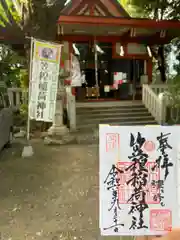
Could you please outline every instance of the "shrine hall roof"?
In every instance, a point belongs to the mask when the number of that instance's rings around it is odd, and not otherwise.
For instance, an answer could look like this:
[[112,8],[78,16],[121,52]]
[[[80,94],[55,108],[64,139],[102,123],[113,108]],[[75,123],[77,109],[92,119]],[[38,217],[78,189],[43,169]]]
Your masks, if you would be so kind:
[[116,41],[120,41],[141,42],[149,44],[164,44],[168,43],[173,39],[180,36],[180,21],[176,21],[164,20],[160,21],[148,19],[136,18],[115,17],[99,16],[65,15],[61,15],[58,20],[58,24],[62,30],[60,32],[64,35],[68,37],[75,35],[84,36],[95,36],[110,37]]

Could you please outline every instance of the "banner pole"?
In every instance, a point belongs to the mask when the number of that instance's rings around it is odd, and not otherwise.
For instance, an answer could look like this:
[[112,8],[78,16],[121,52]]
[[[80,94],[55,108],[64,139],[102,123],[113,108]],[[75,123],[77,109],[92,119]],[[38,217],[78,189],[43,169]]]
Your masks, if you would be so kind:
[[30,56],[29,71],[29,83],[28,98],[28,111],[27,126],[27,141],[31,140],[30,139],[30,105],[29,107],[31,92],[31,88],[32,72],[32,67],[33,51],[33,46],[34,40],[31,36],[31,45]]
[[96,88],[97,100],[99,97],[99,91],[98,76],[98,55],[96,47],[96,39],[94,36],[94,53],[95,67],[95,74]]

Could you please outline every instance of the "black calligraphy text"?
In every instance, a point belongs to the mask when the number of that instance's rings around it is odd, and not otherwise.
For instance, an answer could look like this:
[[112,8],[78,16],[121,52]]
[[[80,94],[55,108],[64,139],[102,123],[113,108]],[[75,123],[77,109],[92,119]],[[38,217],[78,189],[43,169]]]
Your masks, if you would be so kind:
[[107,190],[112,192],[112,197],[111,204],[108,210],[113,212],[113,224],[110,226],[106,228],[103,229],[105,230],[114,228],[114,232],[118,232],[119,231],[119,227],[123,227],[125,225],[121,223],[119,223],[118,218],[118,211],[121,210],[120,205],[119,207],[118,194],[118,188],[120,185],[120,181],[119,174],[124,173],[114,165],[112,165],[112,167],[109,172],[104,182],[105,185],[106,183]]
[[[126,168],[126,171],[130,171],[131,172],[131,176],[130,180],[129,180],[125,183],[130,186],[133,187],[133,191],[129,199],[128,198],[128,203],[132,203],[128,214],[132,215],[132,221],[131,225],[129,229],[137,229],[148,228],[144,222],[144,212],[148,207],[147,203],[146,202],[146,194],[145,187],[147,186],[148,180],[148,170],[146,166],[146,164],[148,160],[148,155],[142,151],[142,147],[146,140],[146,139],[141,136],[141,133],[138,132],[137,137],[136,139],[132,133],[131,132],[130,139],[130,146],[132,149],[132,155],[128,157],[131,160],[132,164]],[[138,218],[136,213],[138,212],[139,216]]]

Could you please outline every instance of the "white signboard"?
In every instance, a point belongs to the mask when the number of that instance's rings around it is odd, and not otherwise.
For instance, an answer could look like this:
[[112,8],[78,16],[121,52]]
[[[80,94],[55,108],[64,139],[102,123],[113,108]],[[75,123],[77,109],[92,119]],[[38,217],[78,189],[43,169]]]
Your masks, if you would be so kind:
[[110,92],[110,86],[109,85],[105,85],[104,88],[104,92]]
[[29,114],[31,119],[36,119],[37,121],[52,122],[54,117],[55,112],[56,100],[58,82],[60,62],[61,49],[61,45],[56,44],[47,42],[42,42],[34,40],[33,54],[32,63],[32,78],[30,82],[30,91],[31,93],[29,107]]
[[132,43],[128,43],[127,48],[128,55],[129,54],[139,54],[137,55],[147,54],[147,50],[146,45],[142,44]]
[[75,55],[71,54],[71,77],[72,81],[71,82],[71,86],[75,87],[82,86],[82,78],[80,68],[80,64],[77,57]]
[[121,72],[114,72],[114,83],[119,81],[123,79],[123,73]]
[[163,126],[114,126],[100,125],[100,227],[102,235],[127,235],[131,236],[158,235],[163,235],[175,227],[179,227],[180,223],[178,213],[178,198],[177,194],[178,162],[178,150],[180,131],[180,126],[175,126],[169,127]]
[[121,72],[114,72],[114,76],[113,83],[114,88],[118,89],[118,85],[122,84],[123,82],[123,73]]

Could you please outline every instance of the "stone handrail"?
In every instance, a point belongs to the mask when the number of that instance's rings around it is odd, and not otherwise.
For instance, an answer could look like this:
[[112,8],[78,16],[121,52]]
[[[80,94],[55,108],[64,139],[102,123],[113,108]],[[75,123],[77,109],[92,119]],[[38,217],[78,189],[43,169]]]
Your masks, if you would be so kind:
[[[8,91],[8,96],[10,104],[10,105],[15,111],[20,109],[20,106],[23,104],[28,104],[28,90],[24,91],[23,92],[22,88],[8,88],[7,93]],[[63,107],[67,108],[67,112],[70,123],[70,129],[73,130],[71,131],[76,130],[76,109],[75,96],[72,95],[71,91],[66,91],[66,97],[65,95],[66,100],[66,104]]]
[[158,95],[161,93],[165,92],[166,90],[167,92],[168,86],[167,84],[152,84],[150,85],[149,85],[154,92]]
[[[159,92],[160,94],[162,90],[163,92],[166,91],[157,87],[159,86],[157,85],[152,86],[154,85],[143,84],[142,93],[142,100],[145,106],[149,111],[155,119],[156,120],[158,124],[162,124],[165,122],[166,116],[166,106],[165,106],[163,98],[160,98],[158,95]],[[155,88],[156,90],[154,90]],[[157,90],[158,88],[159,90]]]
[[28,90],[24,90],[21,88],[9,88],[7,89],[10,105],[13,109],[18,110],[20,108],[21,104],[28,104]]

